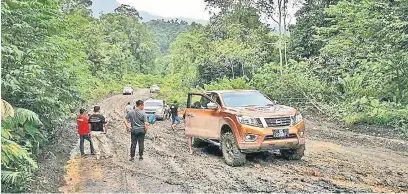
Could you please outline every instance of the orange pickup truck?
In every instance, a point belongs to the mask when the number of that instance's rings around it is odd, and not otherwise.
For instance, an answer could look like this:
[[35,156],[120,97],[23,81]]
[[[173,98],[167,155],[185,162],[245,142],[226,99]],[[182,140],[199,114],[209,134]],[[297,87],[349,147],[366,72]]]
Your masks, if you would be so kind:
[[203,141],[220,146],[225,162],[231,166],[242,166],[246,161],[246,153],[263,152],[270,150],[279,150],[283,158],[291,160],[299,160],[303,157],[305,148],[305,122],[300,112],[294,108],[277,104],[259,91],[253,90],[233,90],[229,91],[211,91],[204,93],[192,93],[188,94],[187,107],[185,111],[186,135],[193,138],[193,146],[198,144]]

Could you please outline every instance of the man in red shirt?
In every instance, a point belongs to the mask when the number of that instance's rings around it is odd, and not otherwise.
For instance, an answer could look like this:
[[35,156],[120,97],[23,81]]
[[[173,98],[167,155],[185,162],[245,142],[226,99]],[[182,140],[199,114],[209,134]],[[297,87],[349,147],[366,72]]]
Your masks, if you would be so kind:
[[91,154],[94,155],[94,149],[92,141],[90,136],[90,132],[89,128],[88,121],[87,113],[85,109],[80,109],[80,114],[77,118],[78,128],[78,132],[80,136],[80,148],[81,156],[83,156],[85,155],[84,150],[84,141],[85,139],[89,141],[90,143]]

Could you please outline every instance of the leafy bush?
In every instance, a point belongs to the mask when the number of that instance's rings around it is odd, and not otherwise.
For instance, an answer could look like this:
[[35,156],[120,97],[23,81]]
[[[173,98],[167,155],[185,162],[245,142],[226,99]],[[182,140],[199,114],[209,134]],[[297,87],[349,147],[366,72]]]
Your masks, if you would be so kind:
[[122,81],[124,85],[129,85],[135,88],[148,88],[153,84],[160,84],[162,83],[162,79],[159,76],[155,75],[136,74],[127,74],[123,76],[123,81]]
[[401,129],[408,125],[408,107],[404,107],[400,105],[393,103],[385,102],[381,102],[377,99],[370,97],[371,98],[364,97],[358,100],[357,100],[352,103],[348,103],[346,107],[348,108],[347,112],[343,113],[345,116],[345,122],[350,125],[357,123],[368,123],[384,125],[391,125]]
[[248,82],[246,77],[239,78],[233,79],[229,79],[225,77],[223,79],[219,79],[210,83],[211,84],[205,84],[204,87],[206,91],[216,90],[220,90],[239,89],[251,89],[253,88]]
[[[323,102],[331,100],[332,89],[315,77],[303,70],[307,68],[305,63],[298,63],[294,61],[290,61],[290,65],[285,70],[283,74],[280,74],[281,67],[277,63],[266,64],[260,71],[260,73],[256,74],[250,83],[254,88],[258,89],[273,99],[277,100],[281,103],[286,104],[300,108],[307,108],[312,106],[315,108],[321,104],[317,105],[318,102]],[[304,104],[312,101],[315,105],[310,105]]]
[[179,103],[180,107],[185,107],[185,103],[183,103],[187,101],[187,94],[192,91],[191,87],[187,84],[184,84],[180,77],[180,75],[174,74],[172,75],[168,75],[162,78],[162,81],[160,87],[160,92],[157,97],[160,98],[164,99],[167,103],[171,103],[175,101]]
[[[14,110],[4,101],[2,104],[2,109],[6,108],[11,110],[2,114],[2,118],[7,118],[2,120],[1,131],[1,144],[2,142],[1,151],[2,149],[1,160],[2,176],[1,180],[2,186],[2,192],[21,192],[25,190],[29,184],[33,172],[37,167],[35,159],[39,151],[39,147],[46,141],[46,137],[44,133],[41,129],[42,124],[37,114],[26,109],[18,108]],[[10,114],[15,111],[14,115]]]

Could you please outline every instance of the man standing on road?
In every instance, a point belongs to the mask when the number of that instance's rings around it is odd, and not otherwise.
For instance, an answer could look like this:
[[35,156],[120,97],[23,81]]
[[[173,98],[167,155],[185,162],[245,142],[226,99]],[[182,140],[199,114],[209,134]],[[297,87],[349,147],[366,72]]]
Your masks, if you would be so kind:
[[90,144],[91,154],[93,155],[95,154],[93,144],[90,136],[90,132],[88,124],[88,120],[87,113],[85,109],[80,109],[80,114],[77,118],[78,130],[78,132],[80,136],[80,150],[81,156],[83,156],[85,155],[84,150],[84,140],[86,139]]
[[[135,153],[137,144],[139,144],[139,160],[143,160],[144,144],[144,140],[146,132],[147,134],[148,128],[148,121],[146,113],[143,111],[144,107],[144,103],[141,99],[136,102],[136,109],[135,109],[131,111],[126,115],[125,120],[124,122],[128,132],[131,131],[131,138],[130,161],[134,161]],[[130,121],[130,126],[129,124]]]
[[97,159],[100,159],[101,155],[101,151],[104,152],[106,158],[112,157],[112,156],[108,143],[106,135],[107,129],[107,123],[104,116],[100,113],[100,107],[95,105],[94,110],[94,114],[92,114],[89,118],[89,126],[91,130],[91,135],[94,146],[96,153]]
[[126,106],[124,111],[125,115],[132,110],[133,110],[133,107],[129,101]]
[[169,105],[167,104],[165,104],[165,108],[164,113],[165,120],[169,119],[170,118]]
[[175,100],[173,104],[170,105],[170,110],[172,122],[172,124],[171,128],[174,130],[176,126],[176,125],[180,123],[180,120],[178,114],[178,107],[177,100]]

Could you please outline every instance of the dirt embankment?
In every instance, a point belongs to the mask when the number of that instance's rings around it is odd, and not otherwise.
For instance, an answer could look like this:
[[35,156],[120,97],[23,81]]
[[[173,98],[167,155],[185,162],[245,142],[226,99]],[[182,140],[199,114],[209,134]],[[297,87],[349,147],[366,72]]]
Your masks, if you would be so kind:
[[129,162],[130,136],[125,131],[122,118],[124,105],[130,100],[145,99],[149,94],[148,90],[139,90],[132,96],[119,95],[106,99],[99,103],[104,113],[110,121],[108,136],[115,157],[98,161],[93,157],[89,156],[82,158],[78,157],[78,145],[73,149],[71,158],[66,165],[65,183],[58,189],[62,192],[209,192],[378,192],[408,192],[408,141],[383,138],[336,129],[336,125],[325,122],[317,122],[312,119],[307,121],[307,135],[306,156],[300,161],[287,161],[280,158],[279,154],[265,154],[249,155],[247,163],[241,167],[231,167],[225,164],[217,147],[210,146],[196,149],[193,155],[188,154],[187,142],[181,125],[177,131],[171,131],[169,121],[160,121],[152,125],[145,142],[145,157],[144,161]]

